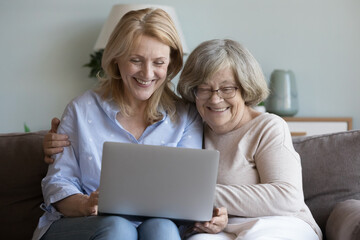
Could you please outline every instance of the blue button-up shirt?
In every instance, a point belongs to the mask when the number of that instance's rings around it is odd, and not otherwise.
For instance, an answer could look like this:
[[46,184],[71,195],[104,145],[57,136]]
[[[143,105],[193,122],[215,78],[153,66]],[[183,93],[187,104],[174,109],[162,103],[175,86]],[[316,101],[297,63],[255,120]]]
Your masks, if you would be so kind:
[[191,106],[179,103],[177,107],[177,113],[180,119],[174,123],[164,111],[163,119],[147,127],[140,138],[136,139],[132,134],[122,127],[120,123],[116,120],[116,116],[120,109],[113,101],[105,101],[96,93],[91,90],[69,103],[64,112],[58,129],[58,133],[67,134],[71,143],[71,147],[66,147],[62,153],[55,156],[55,162],[49,166],[47,175],[42,182],[42,187],[45,203],[41,206],[45,211],[44,215],[40,218],[38,226],[34,234],[33,239],[38,239],[43,235],[53,222],[59,219],[61,215],[51,204],[74,194],[80,193],[89,195],[99,187],[103,142],[110,141],[154,145],[162,145],[175,147],[198,148],[202,148],[202,132],[203,130],[202,121],[195,108]]

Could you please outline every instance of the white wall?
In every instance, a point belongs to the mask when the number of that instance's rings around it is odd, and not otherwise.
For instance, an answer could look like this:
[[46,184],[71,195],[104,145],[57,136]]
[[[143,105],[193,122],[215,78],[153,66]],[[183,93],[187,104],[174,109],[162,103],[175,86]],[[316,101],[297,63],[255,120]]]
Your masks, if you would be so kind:
[[[280,68],[294,70],[297,79],[300,107],[297,116],[326,117],[353,117],[353,128],[360,129],[360,108],[356,105],[360,104],[360,0],[211,0],[197,1],[189,0],[169,1],[165,0],[141,1],[132,0],[132,3],[170,4],[176,8],[190,51],[203,41],[214,38],[232,38],[244,44],[255,56],[262,66],[267,79],[273,70]],[[130,2],[118,0],[63,0],[59,1],[39,0],[23,0],[9,1],[1,0],[0,5],[0,73],[0,132],[21,132],[25,121],[32,131],[48,129],[53,116],[60,117],[67,103],[73,98],[93,86],[96,81],[87,77],[88,69],[81,66],[88,61],[90,52],[113,4]]]

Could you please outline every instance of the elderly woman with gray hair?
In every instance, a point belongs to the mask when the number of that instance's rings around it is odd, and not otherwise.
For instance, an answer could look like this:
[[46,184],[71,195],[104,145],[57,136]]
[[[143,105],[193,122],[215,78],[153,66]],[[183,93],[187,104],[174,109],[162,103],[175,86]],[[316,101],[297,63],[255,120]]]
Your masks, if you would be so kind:
[[208,149],[216,149],[220,151],[220,160],[215,199],[215,207],[224,207],[227,211],[227,216],[222,215],[225,223],[228,216],[228,222],[220,227],[211,221],[204,223],[196,223],[194,230],[200,233],[188,238],[192,240],[231,239],[292,239],[313,240],[322,239],[322,234],[311,213],[304,201],[300,157],[293,148],[291,136],[286,122],[281,118],[273,114],[257,112],[251,108],[268,97],[268,88],[261,69],[258,63],[248,50],[234,40],[209,40],[201,44],[191,53],[181,74],[177,89],[184,100],[195,104],[204,122],[204,146]]

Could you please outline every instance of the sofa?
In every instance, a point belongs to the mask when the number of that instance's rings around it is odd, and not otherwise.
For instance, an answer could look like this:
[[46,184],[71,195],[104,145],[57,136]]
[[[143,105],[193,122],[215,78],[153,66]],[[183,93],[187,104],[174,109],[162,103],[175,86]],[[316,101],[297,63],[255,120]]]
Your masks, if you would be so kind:
[[[302,160],[304,196],[306,202],[323,232],[325,240],[336,240],[360,239],[360,130],[351,131],[305,137],[293,137],[294,147],[300,155]],[[0,134],[0,156],[1,161],[0,176],[0,239],[30,239],[43,210],[38,207],[43,202],[40,184],[41,180],[46,174],[47,166],[43,161],[42,141],[46,131],[28,133],[18,133]]]

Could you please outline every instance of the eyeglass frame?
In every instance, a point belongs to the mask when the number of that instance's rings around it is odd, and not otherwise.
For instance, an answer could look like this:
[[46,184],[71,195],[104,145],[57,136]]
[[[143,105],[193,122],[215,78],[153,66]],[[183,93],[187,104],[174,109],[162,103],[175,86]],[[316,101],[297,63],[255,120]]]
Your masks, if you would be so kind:
[[[208,91],[210,93],[209,97],[205,98],[199,98],[196,93],[198,89],[196,86],[193,90],[193,93],[196,99],[202,100],[206,100],[211,98],[212,97],[214,92],[216,92],[218,97],[224,99],[230,99],[234,97],[235,97],[236,93],[237,90],[241,88],[234,86],[230,86],[232,87],[222,87],[215,90],[209,89],[202,89]],[[224,98],[222,95],[223,93],[223,89],[229,89],[229,88],[234,90],[233,92],[233,96]]]

